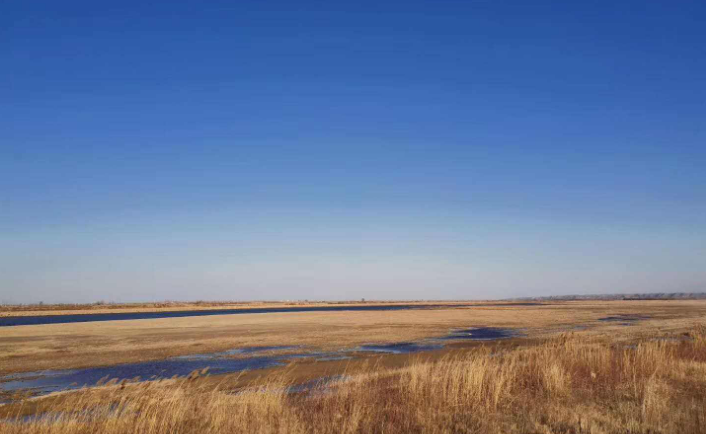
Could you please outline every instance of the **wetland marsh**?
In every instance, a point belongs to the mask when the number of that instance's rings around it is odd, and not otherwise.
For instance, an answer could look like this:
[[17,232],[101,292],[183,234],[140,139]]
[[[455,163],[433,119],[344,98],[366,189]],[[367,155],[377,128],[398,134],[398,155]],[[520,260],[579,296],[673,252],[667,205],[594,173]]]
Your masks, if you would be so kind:
[[[706,372],[703,331],[706,324],[706,302],[682,301],[587,301],[522,305],[487,304],[418,306],[413,309],[319,310],[300,312],[271,312],[254,315],[217,315],[0,327],[0,418],[0,432],[111,432],[108,420],[125,430],[156,432],[163,430],[145,427],[144,410],[154,411],[154,420],[184,432],[204,425],[208,431],[265,432],[334,432],[343,426],[347,432],[452,432],[457,417],[488,432],[526,432],[511,427],[553,427],[576,424],[578,415],[566,404],[579,395],[592,397],[585,401],[593,426],[604,426],[604,432],[618,432],[619,418],[632,420],[633,432],[669,432],[654,427],[697,427],[694,417],[703,417],[703,410],[685,408],[659,423],[665,409],[652,402],[657,398],[680,401],[686,395],[696,404],[706,399],[696,392],[706,385],[698,372]],[[380,411],[395,402],[400,413],[436,407],[437,419],[408,419],[393,427]],[[339,424],[314,424],[336,405],[345,417]],[[220,415],[233,404],[249,410],[223,422]],[[511,417],[506,414],[506,406],[520,398],[524,410]],[[467,405],[475,411],[444,412],[439,406]],[[625,369],[638,369],[640,377],[625,377]],[[191,404],[201,409],[197,414],[187,408]],[[618,382],[606,390],[610,377]],[[624,410],[608,410],[614,403]]]

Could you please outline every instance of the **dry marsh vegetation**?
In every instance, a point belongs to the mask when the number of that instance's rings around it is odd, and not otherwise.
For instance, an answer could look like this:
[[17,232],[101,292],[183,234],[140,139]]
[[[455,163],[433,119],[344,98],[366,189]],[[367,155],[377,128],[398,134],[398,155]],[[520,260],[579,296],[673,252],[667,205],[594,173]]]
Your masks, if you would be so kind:
[[[0,328],[0,374],[48,369],[70,369],[157,360],[180,355],[215,352],[246,346],[298,345],[314,350],[329,351],[353,347],[373,341],[383,343],[410,341],[446,335],[450,329],[482,326],[522,328],[527,337],[546,337],[579,325],[590,326],[583,333],[602,335],[607,333],[621,340],[682,330],[697,324],[706,316],[706,301],[589,301],[553,303],[540,306],[501,306],[455,307],[446,305],[435,309],[376,311],[274,313],[246,315],[219,315],[213,316],[26,326]],[[600,322],[600,318],[619,314],[638,314],[650,317],[630,328],[611,322]]]
[[565,335],[549,338],[538,344],[509,349],[490,344],[459,355],[452,354],[435,361],[412,361],[408,366],[392,369],[371,366],[365,373],[303,393],[287,393],[285,374],[271,378],[268,384],[234,390],[213,386],[194,378],[120,386],[68,394],[43,406],[39,400],[34,418],[11,417],[22,414],[22,403],[3,408],[6,419],[0,425],[0,433],[151,433],[232,432],[255,433],[578,433],[706,433],[706,329],[698,325],[681,340],[643,339],[630,346],[592,335]]

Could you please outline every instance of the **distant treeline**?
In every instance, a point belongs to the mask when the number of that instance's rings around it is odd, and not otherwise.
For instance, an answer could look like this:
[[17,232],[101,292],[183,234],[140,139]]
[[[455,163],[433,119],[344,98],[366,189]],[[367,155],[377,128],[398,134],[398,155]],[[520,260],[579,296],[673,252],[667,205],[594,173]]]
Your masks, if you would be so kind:
[[513,298],[512,301],[547,301],[556,300],[560,301],[583,300],[687,300],[706,299],[706,292],[676,292],[674,293],[647,293],[625,294],[603,294],[581,295],[565,295],[551,296],[529,297]]

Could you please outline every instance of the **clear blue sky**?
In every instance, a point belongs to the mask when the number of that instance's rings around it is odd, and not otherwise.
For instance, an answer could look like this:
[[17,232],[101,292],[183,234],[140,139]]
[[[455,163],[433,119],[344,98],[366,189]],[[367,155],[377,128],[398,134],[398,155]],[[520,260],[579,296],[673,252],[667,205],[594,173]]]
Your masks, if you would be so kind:
[[385,2],[231,1],[75,2],[10,0],[0,6],[0,302],[121,301],[183,299],[495,298],[558,294],[706,290],[706,2],[661,2],[391,1]]

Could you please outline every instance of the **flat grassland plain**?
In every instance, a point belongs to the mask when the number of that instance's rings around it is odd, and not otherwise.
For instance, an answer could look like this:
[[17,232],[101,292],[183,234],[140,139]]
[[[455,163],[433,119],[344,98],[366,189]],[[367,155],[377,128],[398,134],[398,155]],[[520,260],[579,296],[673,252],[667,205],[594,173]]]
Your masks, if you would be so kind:
[[[0,384],[27,372],[105,367],[224,352],[240,348],[270,348],[268,354],[277,354],[287,363],[230,374],[211,376],[206,368],[181,377],[146,381],[100,381],[97,386],[39,396],[6,391],[0,411],[0,433],[160,432],[335,433],[477,432],[482,433],[706,433],[706,301],[601,301],[545,302],[540,304],[492,303],[442,303],[418,309],[366,311],[323,311],[245,314],[0,327]],[[512,331],[505,339],[473,340],[448,335],[454,331],[481,327]],[[21,310],[6,308],[3,316],[87,313],[87,308],[75,306],[68,310],[48,307]],[[431,342],[426,351],[378,353],[364,349],[385,348],[385,344]],[[174,306],[125,306],[91,308],[115,312],[174,310]],[[322,358],[286,356],[292,352],[342,355]],[[205,309],[230,307],[221,304],[195,307]],[[244,353],[233,353],[225,357],[248,358]],[[192,304],[179,309],[195,309]]]

